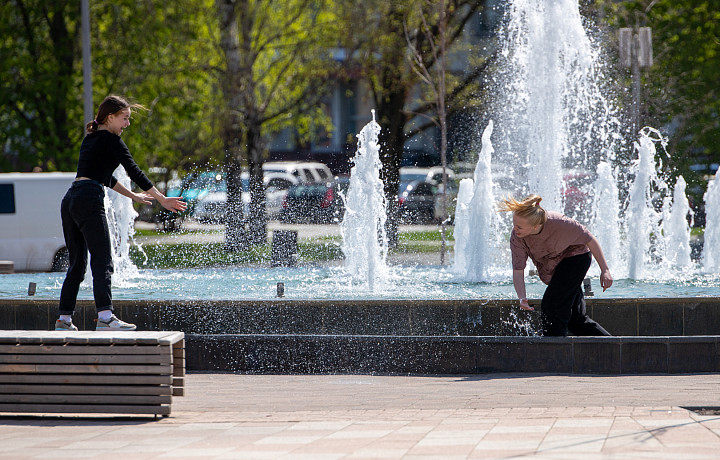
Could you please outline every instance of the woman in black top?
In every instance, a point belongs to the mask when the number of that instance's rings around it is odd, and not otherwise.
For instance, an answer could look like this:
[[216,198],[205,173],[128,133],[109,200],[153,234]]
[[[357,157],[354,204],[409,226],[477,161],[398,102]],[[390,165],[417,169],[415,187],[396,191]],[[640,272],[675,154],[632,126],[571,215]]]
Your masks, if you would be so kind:
[[[105,186],[139,203],[148,204],[155,198],[165,208],[174,212],[186,210],[186,203],[179,198],[168,198],[157,190],[135,162],[127,147],[120,137],[122,131],[130,125],[131,110],[140,106],[130,104],[123,98],[109,95],[100,105],[95,119],[86,125],[87,134],[81,145],[76,179],[61,202],[61,214],[64,237],[69,255],[69,267],[62,287],[59,304],[59,318],[56,322],[55,330],[78,330],[71,322],[80,285],[84,278],[87,264],[88,250],[90,254],[90,264],[93,280],[93,291],[98,317],[96,330],[135,330],[136,326],[118,319],[113,313],[111,290],[111,277],[114,270],[112,259],[111,244],[104,204]],[[123,165],[130,178],[145,192],[135,193],[123,186],[112,174],[119,165]]]

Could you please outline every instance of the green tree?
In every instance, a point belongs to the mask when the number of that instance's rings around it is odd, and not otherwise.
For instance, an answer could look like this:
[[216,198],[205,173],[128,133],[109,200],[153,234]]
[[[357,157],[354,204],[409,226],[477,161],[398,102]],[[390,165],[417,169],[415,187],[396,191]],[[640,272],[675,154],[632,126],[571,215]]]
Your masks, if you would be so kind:
[[94,97],[96,106],[107,94],[115,93],[125,95],[148,108],[147,112],[141,111],[134,115],[133,126],[123,135],[138,163],[144,167],[158,166],[183,170],[221,161],[222,145],[217,136],[219,117],[216,109],[221,96],[217,83],[220,56],[217,44],[217,32],[212,0],[195,0],[182,2],[115,0],[91,3],[91,30],[92,38]]
[[[213,0],[195,0],[182,2],[114,0],[91,1],[91,43],[95,108],[107,94],[118,93],[147,106],[151,110],[133,116],[133,126],[123,136],[141,167],[160,166],[184,169],[195,163],[210,161],[221,153],[221,146],[217,138],[217,105],[220,95],[216,85],[218,55]],[[74,170],[77,162],[77,152],[84,133],[82,106],[82,78],[79,28],[80,2],[23,0],[0,3],[0,136],[3,152],[0,168],[4,170],[28,170],[37,165],[47,170]]]
[[[414,95],[414,91],[422,81],[417,69],[421,68],[435,74],[444,54],[433,49],[431,39],[439,37],[439,29],[444,28],[445,51],[460,47],[471,48],[469,43],[462,42],[463,32],[469,20],[483,8],[484,0],[457,0],[447,1],[441,15],[434,3],[423,0],[384,1],[373,0],[365,3],[362,11],[351,7],[345,8],[343,16],[348,23],[363,24],[360,28],[345,27],[351,32],[346,39],[350,44],[345,46],[360,49],[361,63],[377,112],[377,119],[382,128],[380,136],[382,172],[388,209],[387,234],[391,245],[397,244],[399,170],[403,157],[403,150],[406,140],[424,130],[441,123],[437,117],[438,94],[442,93],[448,116],[463,109],[473,92],[479,91],[480,76],[488,62],[485,58],[471,64],[471,68],[462,75],[445,75],[442,91],[438,91],[437,84],[426,86],[419,99]],[[432,120],[427,123],[411,128],[411,121],[419,115]]]
[[82,135],[81,126],[75,121],[82,118],[82,106],[78,104],[78,86],[81,82],[77,64],[80,8],[80,2],[70,2],[59,0],[14,0],[0,3],[0,129],[0,145],[3,150],[0,169],[5,171],[14,170],[26,171],[38,166],[46,170],[73,170],[76,165],[76,148]]
[[716,1],[704,0],[643,0],[620,2],[602,2],[607,21],[613,28],[628,27],[652,27],[654,64],[643,76],[645,123],[662,128],[669,137],[670,167],[674,173],[684,175],[689,183],[699,183],[700,178],[689,170],[689,166],[694,163],[720,162],[720,104],[718,78],[720,71],[720,11]]
[[[262,167],[266,154],[269,137],[288,127],[296,128],[301,135],[310,136],[312,132],[301,128],[312,126],[311,120],[320,121],[327,119],[319,103],[338,73],[331,55],[336,23],[326,1],[319,0],[216,0],[220,34],[219,42],[224,58],[221,86],[223,91],[222,130],[228,186],[226,237],[227,250],[236,250],[251,244],[265,243],[267,222]],[[249,215],[243,216],[242,210],[240,174],[244,164],[249,168],[251,201]]]

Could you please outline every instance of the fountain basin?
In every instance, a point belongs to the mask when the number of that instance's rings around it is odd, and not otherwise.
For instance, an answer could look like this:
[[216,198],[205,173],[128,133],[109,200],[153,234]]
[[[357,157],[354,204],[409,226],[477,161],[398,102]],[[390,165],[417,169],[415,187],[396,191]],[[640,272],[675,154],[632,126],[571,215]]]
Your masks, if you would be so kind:
[[[530,301],[537,311],[523,311],[511,300],[353,300],[259,300],[237,301],[201,300],[119,300],[114,302],[118,316],[137,325],[140,330],[176,330],[191,334],[304,335],[422,336],[520,336],[535,335],[540,329],[539,301]],[[672,298],[587,299],[588,314],[615,336],[681,336],[720,335],[720,297]],[[57,316],[57,300],[0,299],[0,324],[6,329],[50,330]],[[93,329],[96,313],[93,301],[78,301],[74,322],[81,330]]]
[[[195,371],[225,371],[255,373],[358,373],[423,374],[514,372],[570,373],[687,373],[720,371],[720,298],[679,298],[587,299],[589,313],[616,337],[572,337],[564,338],[529,336],[539,330],[539,312],[520,311],[512,300],[272,300],[230,301],[119,300],[114,303],[119,316],[138,325],[140,330],[178,330],[186,333],[186,368]],[[0,304],[0,323],[3,329],[51,329],[57,315],[57,302],[52,300],[20,299],[1,299]],[[96,315],[93,301],[80,301],[73,321],[82,330],[93,330]]]
[[186,363],[188,369],[207,371],[226,371],[261,374],[478,374],[503,372],[557,374],[642,374],[720,372],[720,336],[670,337],[449,337],[286,335],[191,335],[186,338]]

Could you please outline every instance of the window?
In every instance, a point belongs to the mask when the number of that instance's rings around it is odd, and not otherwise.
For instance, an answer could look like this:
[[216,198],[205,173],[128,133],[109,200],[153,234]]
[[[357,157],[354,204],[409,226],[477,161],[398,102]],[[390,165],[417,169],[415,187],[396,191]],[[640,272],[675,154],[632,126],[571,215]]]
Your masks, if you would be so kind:
[[305,177],[305,179],[309,182],[315,182],[315,179],[312,173],[313,172],[308,169],[303,169],[303,173]]
[[285,179],[279,178],[273,178],[268,181],[267,188],[270,189],[284,190],[289,188],[292,184],[291,182]]
[[0,214],[14,214],[16,211],[15,205],[14,190],[14,184],[0,184]]

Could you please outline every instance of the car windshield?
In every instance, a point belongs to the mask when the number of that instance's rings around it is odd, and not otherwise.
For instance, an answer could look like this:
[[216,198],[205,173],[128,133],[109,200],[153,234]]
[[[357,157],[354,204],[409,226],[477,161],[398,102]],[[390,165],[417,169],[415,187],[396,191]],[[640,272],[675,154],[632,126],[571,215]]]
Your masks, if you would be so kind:
[[308,185],[297,185],[290,188],[287,195],[297,197],[304,196],[308,196],[318,194],[322,195],[327,192],[327,187],[323,184],[312,184]]
[[208,173],[201,173],[198,175],[186,178],[183,182],[182,188],[185,190],[191,190],[195,189],[213,191],[211,192],[226,191],[226,184],[222,174],[220,173],[206,172]]

